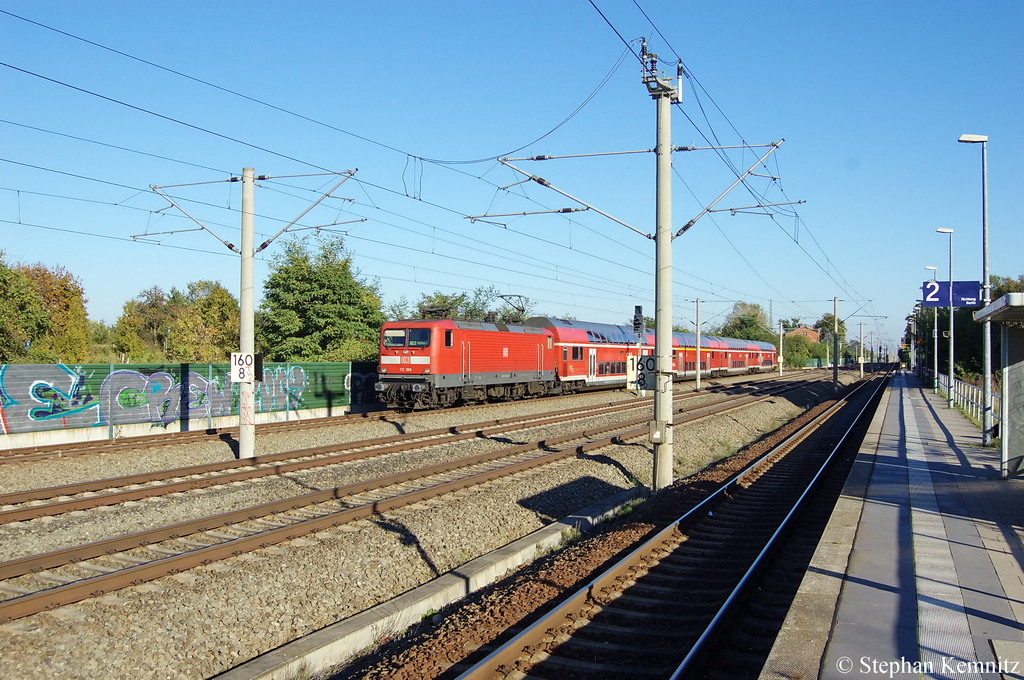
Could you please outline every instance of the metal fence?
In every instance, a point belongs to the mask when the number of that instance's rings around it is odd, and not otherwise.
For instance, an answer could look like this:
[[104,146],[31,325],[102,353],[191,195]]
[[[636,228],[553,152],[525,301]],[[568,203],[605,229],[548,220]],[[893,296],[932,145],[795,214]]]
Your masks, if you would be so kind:
[[[950,391],[949,376],[939,372],[938,377],[938,390],[947,396],[952,394],[954,405],[960,408],[976,422],[981,423],[983,419],[984,403],[983,399],[984,393],[983,389],[954,378],[952,392]],[[1000,421],[1001,405],[1001,395],[993,391],[992,401],[993,424],[998,425]]]
[[[0,434],[22,434],[59,430],[108,427],[112,438],[116,426],[148,423],[159,427],[175,424],[182,429],[211,426],[214,418],[238,415],[238,385],[231,383],[228,364],[199,363],[114,365],[100,364],[0,364]],[[290,362],[264,364],[262,379],[255,386],[256,413],[282,412],[286,420],[293,411],[325,411],[328,415],[343,412],[352,405],[374,402],[373,382],[377,379],[375,362]]]

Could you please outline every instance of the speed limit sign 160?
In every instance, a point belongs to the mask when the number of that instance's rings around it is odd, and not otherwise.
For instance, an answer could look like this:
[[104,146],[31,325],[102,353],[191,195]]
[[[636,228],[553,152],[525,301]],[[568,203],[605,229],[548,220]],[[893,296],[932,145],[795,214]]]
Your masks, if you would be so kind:
[[636,356],[637,384],[637,389],[647,390],[656,388],[656,357],[650,355]]
[[254,373],[255,363],[254,354],[250,353],[233,352],[231,355],[231,381],[237,383],[252,383],[254,380]]

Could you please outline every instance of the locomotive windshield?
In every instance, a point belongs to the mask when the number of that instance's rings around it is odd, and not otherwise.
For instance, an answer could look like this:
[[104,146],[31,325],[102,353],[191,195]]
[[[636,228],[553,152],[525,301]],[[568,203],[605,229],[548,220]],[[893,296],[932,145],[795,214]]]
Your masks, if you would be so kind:
[[429,346],[430,340],[430,329],[426,328],[411,328],[409,329],[385,329],[383,336],[383,343],[385,347],[392,348],[410,347],[413,348],[421,348]]

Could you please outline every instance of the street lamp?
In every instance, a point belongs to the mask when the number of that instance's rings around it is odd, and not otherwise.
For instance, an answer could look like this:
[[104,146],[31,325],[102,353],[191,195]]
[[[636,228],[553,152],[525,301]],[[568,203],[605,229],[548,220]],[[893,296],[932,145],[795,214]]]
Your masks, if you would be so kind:
[[954,398],[953,394],[954,386],[954,317],[953,294],[953,243],[952,241],[954,230],[946,228],[937,228],[936,232],[949,235],[949,301],[950,322],[949,353],[949,380],[947,394],[948,400],[948,408],[954,408]]
[[[933,307],[933,393],[938,394],[938,357],[937,353],[938,349],[937,308]],[[925,270],[931,270],[933,274],[933,281],[936,281],[937,267],[933,266],[926,266]]]
[[[983,247],[983,308],[991,302],[991,288],[989,272],[988,233],[987,151],[987,142],[989,138],[985,135],[963,134],[957,140],[962,143],[980,143],[982,150],[982,195]],[[991,446],[993,427],[991,354],[992,350],[990,319],[986,318],[983,322],[983,446]]]

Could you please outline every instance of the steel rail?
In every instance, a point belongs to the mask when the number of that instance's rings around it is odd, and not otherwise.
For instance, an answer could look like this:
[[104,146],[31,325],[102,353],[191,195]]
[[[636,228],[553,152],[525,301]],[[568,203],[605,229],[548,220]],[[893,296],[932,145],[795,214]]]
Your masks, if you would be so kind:
[[[0,579],[7,579],[28,573],[146,545],[161,541],[223,527],[235,523],[378,489],[406,483],[410,481],[482,464],[557,445],[574,439],[589,438],[605,432],[648,422],[646,417],[584,431],[560,436],[388,476],[354,483],[328,490],[306,494],[235,511],[178,523],[145,531],[0,563]],[[742,403],[730,402],[713,406],[706,406],[686,416],[683,422],[746,405],[750,400],[743,398]],[[647,429],[635,428],[599,442],[602,447],[615,439],[629,439],[643,434]],[[586,451],[594,447],[588,444]]]
[[774,549],[783,533],[788,529],[791,521],[803,506],[807,498],[817,487],[821,479],[848,441],[852,433],[858,428],[865,413],[876,404],[878,394],[888,385],[888,374],[879,381],[874,392],[862,407],[821,466],[752,563],[695,643],[687,655],[672,674],[671,680],[679,680],[689,671],[696,659],[705,653],[707,644],[717,632],[722,622],[761,568],[768,554]]
[[675,549],[685,538],[681,527],[705,514],[707,509],[752,474],[759,474],[763,465],[784,450],[790,449],[808,436],[842,407],[845,402],[841,401],[836,404],[731,478],[717,490],[630,553],[610,568],[581,588],[557,607],[532,624],[459,676],[457,680],[475,680],[498,677],[511,672],[522,672],[526,666],[519,666],[521,660],[532,666],[532,657],[546,655],[545,647],[567,632],[564,628],[572,628],[574,621],[600,611],[607,593],[621,590],[622,584],[629,581],[636,570],[647,570]]
[[[224,441],[238,434],[237,425],[219,428],[207,428],[189,431],[85,441],[4,449],[0,449],[0,465],[111,452],[118,452],[128,449],[142,449],[163,446],[171,446],[198,440],[218,438]],[[350,414],[281,422],[264,423],[260,427],[262,431],[276,434],[297,430],[349,425],[358,422],[387,421],[394,417],[394,412],[388,411],[379,414],[371,413]],[[486,403],[444,409],[446,414],[497,406],[500,402]],[[708,392],[727,390],[733,387],[756,383],[758,378],[709,388]],[[399,415],[406,417],[436,414],[438,411],[416,411]],[[562,395],[548,398],[552,401],[580,396],[576,394]]]
[[[625,427],[648,422],[643,418],[525,444],[466,459],[296,497],[241,510],[96,542],[86,545],[0,563],[0,578],[7,579],[87,559],[108,555],[242,522],[294,511],[366,492],[404,484],[420,479],[558,445],[581,437],[591,440],[566,449],[551,451],[532,458],[449,481],[327,514],[323,507],[307,512],[318,516],[275,529],[233,539],[173,556],[0,602],[0,622],[10,620],[190,568],[334,526],[382,513],[395,508],[492,481],[578,454],[647,434],[646,426],[623,431]],[[704,407],[687,417],[694,418],[740,407],[755,399],[747,396],[716,407]],[[617,434],[597,439],[593,437],[617,429]]]
[[[617,439],[646,434],[646,427],[622,434],[588,442],[567,449],[552,451],[530,459],[336,512],[301,521],[257,534],[237,538],[188,552],[0,602],[0,622],[5,622],[102,594],[302,536],[307,534],[386,512],[400,507],[489,482],[614,443]],[[416,471],[376,480],[309,494],[273,503],[81,546],[0,564],[0,577],[10,578],[84,559],[182,536],[186,532],[206,531],[242,521],[266,517],[372,490],[409,482],[413,479],[458,469],[457,463],[446,463]],[[547,447],[580,433],[513,447],[516,453]],[[511,456],[511,451],[507,449],[482,456],[493,460]]]
[[[143,488],[129,489],[39,505],[0,510],[0,524],[27,520],[162,495],[188,491],[233,482],[278,475],[451,442],[490,436],[512,430],[543,426],[580,418],[636,409],[646,401],[620,402],[590,408],[581,414],[581,409],[565,409],[545,414],[487,421],[461,426],[441,428],[338,445],[331,445],[240,460],[232,460],[127,476],[10,493],[0,495],[0,507],[137,485],[148,485]],[[391,441],[398,443],[382,447],[373,445]],[[687,400],[695,395],[681,395],[676,400]],[[229,471],[220,476],[209,476],[222,471]],[[430,437],[443,437],[443,441],[434,441]]]

